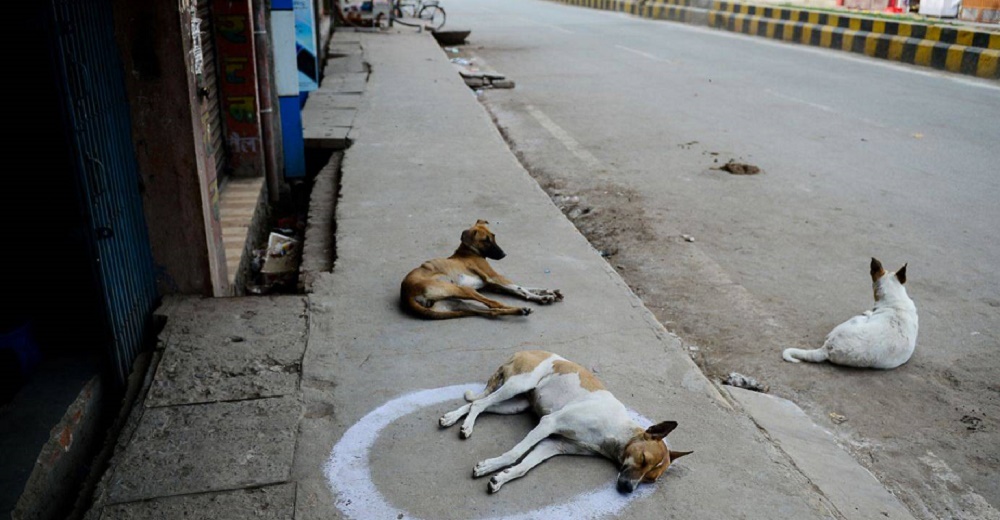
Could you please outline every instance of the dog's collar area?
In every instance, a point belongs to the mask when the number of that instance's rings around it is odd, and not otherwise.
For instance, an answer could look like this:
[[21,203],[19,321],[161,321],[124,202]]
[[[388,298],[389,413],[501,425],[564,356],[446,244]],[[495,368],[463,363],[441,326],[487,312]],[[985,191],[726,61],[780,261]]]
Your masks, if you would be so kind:
[[467,244],[463,242],[455,253],[456,256],[478,256],[483,257],[482,253],[475,247]]

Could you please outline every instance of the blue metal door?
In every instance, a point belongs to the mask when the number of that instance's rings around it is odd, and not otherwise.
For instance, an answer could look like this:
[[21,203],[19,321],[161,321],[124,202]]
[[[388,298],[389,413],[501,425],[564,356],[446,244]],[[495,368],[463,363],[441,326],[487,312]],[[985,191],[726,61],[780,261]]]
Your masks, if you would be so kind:
[[124,382],[143,343],[158,296],[140,190],[140,181],[131,138],[131,125],[121,61],[114,35],[113,14],[111,0],[51,0],[54,14],[54,28],[58,42],[56,59],[60,74],[70,136],[79,174],[81,201],[91,223],[94,265],[101,289],[112,342],[110,353],[114,371],[120,382]]

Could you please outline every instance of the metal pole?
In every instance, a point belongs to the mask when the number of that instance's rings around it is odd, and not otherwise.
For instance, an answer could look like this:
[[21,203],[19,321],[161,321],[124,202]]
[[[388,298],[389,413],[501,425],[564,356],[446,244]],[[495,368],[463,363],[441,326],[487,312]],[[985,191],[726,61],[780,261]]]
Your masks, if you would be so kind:
[[283,163],[282,150],[278,143],[282,140],[280,123],[280,109],[276,92],[272,87],[274,80],[274,72],[271,59],[271,43],[269,27],[269,0],[252,0],[252,5],[254,24],[253,28],[256,51],[255,55],[256,59],[262,140],[269,197],[272,202],[277,202],[280,195]]

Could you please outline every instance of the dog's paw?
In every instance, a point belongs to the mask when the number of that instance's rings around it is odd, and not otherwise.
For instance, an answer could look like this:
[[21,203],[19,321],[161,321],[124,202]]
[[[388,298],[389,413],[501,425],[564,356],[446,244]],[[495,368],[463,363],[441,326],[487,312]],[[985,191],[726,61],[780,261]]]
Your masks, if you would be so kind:
[[563,300],[563,296],[560,290],[537,289],[532,291],[533,294],[539,298],[539,302],[543,304],[548,304]]
[[450,427],[455,424],[460,417],[456,414],[448,413],[444,415],[439,419],[439,425],[444,428]]
[[467,439],[471,437],[473,430],[473,425],[463,425],[460,430],[459,435],[461,439]]
[[557,300],[554,294],[544,294],[539,296],[538,302],[542,304],[550,304]]
[[495,459],[486,459],[488,460],[481,461],[476,464],[473,470],[473,478],[479,478],[494,472],[502,466],[498,466]]
[[533,309],[527,307],[524,307],[520,308],[520,314],[525,316],[530,315],[533,311]]
[[490,480],[488,486],[488,492],[491,494],[498,492],[503,485],[504,481],[498,477],[501,475],[494,475]]

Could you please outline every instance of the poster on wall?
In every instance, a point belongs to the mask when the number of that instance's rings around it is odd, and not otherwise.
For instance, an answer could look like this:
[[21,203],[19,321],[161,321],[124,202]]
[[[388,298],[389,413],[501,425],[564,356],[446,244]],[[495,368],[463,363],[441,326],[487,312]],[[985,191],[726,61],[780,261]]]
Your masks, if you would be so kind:
[[236,176],[250,177],[257,176],[263,169],[263,152],[260,139],[261,131],[258,118],[257,77],[250,0],[232,0],[228,1],[216,1],[212,7],[216,26],[215,35],[216,58],[221,64],[218,85],[222,107],[228,165]]
[[295,18],[296,52],[300,92],[311,92],[318,88],[319,72],[317,54],[315,13],[312,0],[293,0],[293,7]]

